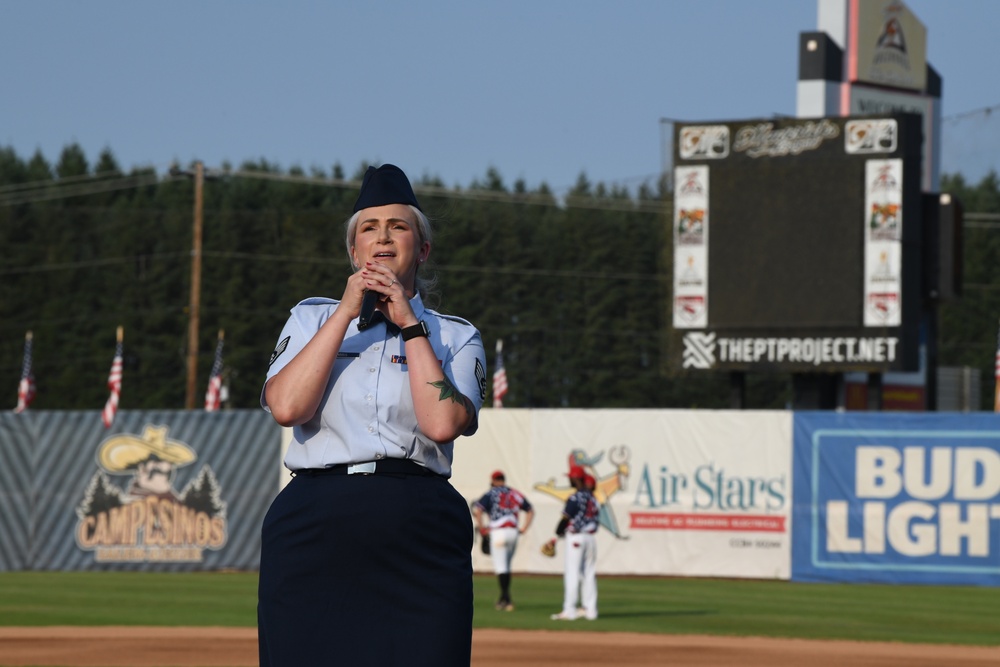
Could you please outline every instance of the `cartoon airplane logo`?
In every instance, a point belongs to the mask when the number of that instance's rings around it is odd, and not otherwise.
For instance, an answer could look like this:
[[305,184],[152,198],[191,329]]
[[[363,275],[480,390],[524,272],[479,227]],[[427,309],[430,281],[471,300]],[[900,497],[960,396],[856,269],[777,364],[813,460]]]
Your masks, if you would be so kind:
[[[600,506],[598,523],[619,539],[628,539],[619,532],[617,520],[608,501],[614,494],[625,489],[630,468],[628,462],[631,453],[626,445],[617,445],[608,450],[609,460],[615,468],[614,472],[601,477],[596,471],[595,467],[605,455],[601,452],[589,458],[583,449],[572,449],[568,458],[569,467],[580,466],[597,481],[594,494]],[[555,478],[550,478],[544,483],[535,483],[534,489],[552,496],[564,503],[577,490],[571,486],[557,486]]]

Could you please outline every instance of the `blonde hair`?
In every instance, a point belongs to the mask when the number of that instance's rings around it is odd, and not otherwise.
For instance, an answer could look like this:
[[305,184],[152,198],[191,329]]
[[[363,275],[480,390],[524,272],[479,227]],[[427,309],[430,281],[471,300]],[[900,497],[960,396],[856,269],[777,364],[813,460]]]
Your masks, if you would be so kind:
[[[412,205],[407,206],[414,213],[416,221],[416,229],[418,237],[418,247],[432,242],[433,232],[429,218],[418,208]],[[355,264],[352,251],[357,225],[359,221],[361,211],[357,211],[345,222],[345,240],[348,257],[352,270],[357,271],[360,267]],[[426,299],[433,289],[436,282],[433,278],[425,278],[420,275],[420,264],[418,263],[416,272],[414,289],[421,295],[422,299]]]

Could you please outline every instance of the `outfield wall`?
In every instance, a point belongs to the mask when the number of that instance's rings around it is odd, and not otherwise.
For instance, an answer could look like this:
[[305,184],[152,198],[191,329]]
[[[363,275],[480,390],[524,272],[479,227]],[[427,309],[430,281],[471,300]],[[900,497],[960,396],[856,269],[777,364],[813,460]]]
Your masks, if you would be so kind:
[[[563,559],[542,557],[538,547],[553,534],[570,487],[566,475],[571,462],[585,466],[597,480],[602,509],[598,541],[600,573],[835,581],[1000,585],[1000,415],[757,411],[483,409],[479,433],[456,443],[453,484],[470,504],[487,490],[491,471],[499,468],[536,508],[535,524],[523,538],[514,561],[514,572],[560,573]],[[290,436],[259,409],[207,413],[199,411],[120,411],[111,430],[102,428],[99,411],[0,414],[0,570],[253,570],[259,566],[259,529],[269,503],[289,477],[280,462]],[[477,544],[472,563],[479,573],[493,570]],[[142,464],[156,453],[157,465]]]

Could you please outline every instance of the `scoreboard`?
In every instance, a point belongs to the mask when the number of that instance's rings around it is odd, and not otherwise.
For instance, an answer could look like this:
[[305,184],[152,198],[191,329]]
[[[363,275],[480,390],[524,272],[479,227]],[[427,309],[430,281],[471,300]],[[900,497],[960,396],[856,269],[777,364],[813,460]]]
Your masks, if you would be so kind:
[[912,371],[919,367],[919,332],[923,306],[922,265],[921,119],[913,113],[873,117],[760,119],[732,122],[675,124],[673,147],[673,222],[672,361],[684,369],[799,372]]

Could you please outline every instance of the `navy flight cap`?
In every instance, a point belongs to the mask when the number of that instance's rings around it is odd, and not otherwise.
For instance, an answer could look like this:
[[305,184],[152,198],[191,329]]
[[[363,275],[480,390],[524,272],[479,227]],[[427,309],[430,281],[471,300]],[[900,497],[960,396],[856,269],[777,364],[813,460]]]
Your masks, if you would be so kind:
[[366,208],[394,204],[411,205],[421,209],[408,179],[400,168],[391,164],[384,164],[377,168],[370,166],[365,173],[358,198],[353,209],[355,213]]

